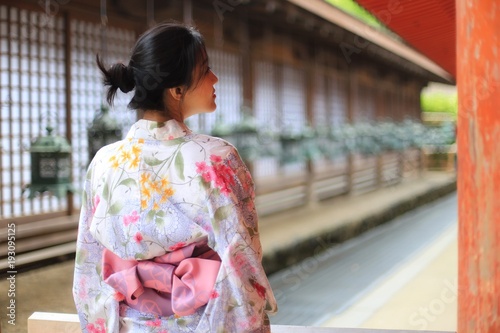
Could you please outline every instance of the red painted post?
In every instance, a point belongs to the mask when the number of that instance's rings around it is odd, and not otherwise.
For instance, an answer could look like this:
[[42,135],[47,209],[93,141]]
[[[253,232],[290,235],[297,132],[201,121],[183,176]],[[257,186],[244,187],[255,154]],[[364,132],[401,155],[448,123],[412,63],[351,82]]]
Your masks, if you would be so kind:
[[500,333],[500,2],[491,0],[456,0],[457,17],[457,75],[459,103],[458,130],[458,190],[459,212],[459,287],[458,310],[458,333]]

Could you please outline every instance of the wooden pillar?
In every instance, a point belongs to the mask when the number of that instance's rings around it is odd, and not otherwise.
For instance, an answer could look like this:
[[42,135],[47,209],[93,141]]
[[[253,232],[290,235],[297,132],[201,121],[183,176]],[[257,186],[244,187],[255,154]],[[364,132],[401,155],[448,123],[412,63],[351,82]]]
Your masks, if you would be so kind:
[[397,152],[397,178],[398,176],[397,183],[402,182],[404,175],[404,171],[405,155],[406,149],[401,149],[401,150]]
[[384,152],[381,152],[377,154],[376,159],[376,187],[379,188],[383,187],[384,185],[383,166],[383,162]]
[[[253,76],[253,64],[251,52],[250,41],[249,22],[247,16],[240,17],[239,26],[239,35],[240,45],[239,45],[242,64],[241,72],[242,78],[242,84],[243,106],[247,108],[252,114],[252,116],[255,116],[255,111],[253,108],[253,89],[254,85]],[[254,176],[255,165],[254,161],[245,161],[250,173]]]
[[[406,109],[405,111],[404,99],[405,89],[403,80],[400,75],[396,75],[396,83],[398,88],[395,90],[396,96],[396,101],[395,105],[396,109],[396,121],[399,123],[403,121],[405,117]],[[398,159],[398,182],[402,181],[404,177],[404,170],[406,155],[406,149],[402,149],[397,153]]]
[[[383,120],[384,103],[383,98],[384,91],[379,82],[375,83],[372,83],[375,99],[375,105],[376,109],[375,114],[375,122],[378,123]],[[383,162],[384,152],[382,151],[377,154],[376,159],[376,185],[378,188],[383,187],[384,183],[383,174]]]
[[[305,89],[306,93],[306,111],[307,123],[309,127],[314,128],[314,103],[315,81],[314,83],[316,64],[316,55],[314,52],[310,53],[305,67],[306,69],[306,85]],[[314,162],[309,158],[306,163],[307,174],[306,181],[306,202],[309,207],[315,207],[317,203],[316,191],[315,186],[315,171]],[[310,49],[314,50],[314,46],[310,44]]]
[[[422,113],[420,101],[420,97],[422,92],[422,90],[426,85],[426,83],[420,82],[420,81],[416,83],[415,92],[416,99],[415,103],[416,113],[416,121],[421,122],[422,122]],[[419,177],[421,177],[422,178],[425,174],[427,163],[426,156],[422,147],[420,147],[419,150]]]
[[193,11],[192,0],[185,0],[181,3],[183,3],[183,22],[187,24],[192,24],[193,20]]
[[457,74],[459,107],[458,120],[458,191],[459,213],[459,284],[458,307],[458,333],[500,333],[500,177],[500,114],[498,108],[500,104],[500,36],[500,7],[497,1],[485,0],[470,1],[466,0],[457,0]]
[[[66,138],[71,145],[72,139],[72,112],[71,107],[72,103],[71,98],[72,91],[71,84],[72,80],[71,65],[72,55],[71,22],[71,16],[67,11],[64,15],[64,19],[65,31],[64,35],[65,51],[65,109],[66,131]],[[72,215],[74,210],[74,196],[72,192],[68,191],[67,194],[67,215]],[[73,177],[73,159],[70,159],[70,179],[74,178]]]
[[251,52],[249,24],[247,17],[242,17],[239,23],[240,43],[240,51],[242,58],[243,92],[243,104],[253,110],[253,96],[254,92],[253,90],[254,86],[253,73],[253,58]]
[[[358,86],[357,73],[354,69],[349,69],[347,75],[348,73],[348,81],[347,98],[347,117],[348,123],[353,124],[355,117],[355,103],[354,99],[357,98],[357,90]],[[354,155],[350,152],[347,157],[347,193],[351,193],[353,185],[354,163]]]

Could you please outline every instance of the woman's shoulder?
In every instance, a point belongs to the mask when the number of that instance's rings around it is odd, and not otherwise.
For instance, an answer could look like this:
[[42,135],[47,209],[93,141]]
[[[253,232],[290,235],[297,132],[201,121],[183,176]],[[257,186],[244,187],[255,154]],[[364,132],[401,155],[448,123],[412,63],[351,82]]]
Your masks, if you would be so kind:
[[209,143],[222,145],[231,146],[233,145],[228,141],[219,137],[213,136],[207,134],[199,133],[193,133],[195,132],[191,133],[191,139],[196,141]]
[[210,155],[213,154],[221,157],[225,157],[231,155],[238,155],[237,151],[233,144],[221,138],[204,134],[192,134],[190,139],[198,145]]
[[125,140],[122,139],[112,143],[106,145],[102,147],[97,151],[92,160],[90,163],[91,165],[98,164],[109,161],[116,153],[119,148],[124,144]]

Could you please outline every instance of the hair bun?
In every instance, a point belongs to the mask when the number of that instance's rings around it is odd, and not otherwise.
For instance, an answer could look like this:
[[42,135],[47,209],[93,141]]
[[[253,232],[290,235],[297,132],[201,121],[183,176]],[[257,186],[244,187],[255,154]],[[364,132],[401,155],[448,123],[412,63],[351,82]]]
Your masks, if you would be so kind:
[[123,93],[127,93],[134,89],[135,83],[133,74],[133,70],[131,67],[127,66],[122,63],[117,63],[112,66],[110,70],[110,81],[111,85],[119,88]]

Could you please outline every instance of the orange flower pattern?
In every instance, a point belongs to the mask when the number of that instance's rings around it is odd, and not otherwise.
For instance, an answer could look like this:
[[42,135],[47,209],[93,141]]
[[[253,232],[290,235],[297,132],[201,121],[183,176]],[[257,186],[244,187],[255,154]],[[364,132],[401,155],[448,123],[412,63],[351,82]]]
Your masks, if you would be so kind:
[[[232,145],[221,139],[193,133],[182,123],[172,120],[162,123],[140,119],[130,130],[125,139],[101,149],[90,165],[84,186],[85,192],[79,224],[73,292],[83,332],[231,332],[269,332],[267,314],[278,311],[275,299],[261,263],[262,255],[254,201],[254,187],[250,174]],[[148,260],[186,246],[205,238],[221,259],[221,267],[207,305],[196,310],[193,315],[185,316],[158,317],[153,314],[140,313],[123,303],[123,296],[102,280],[101,260],[104,247],[125,260]]]

